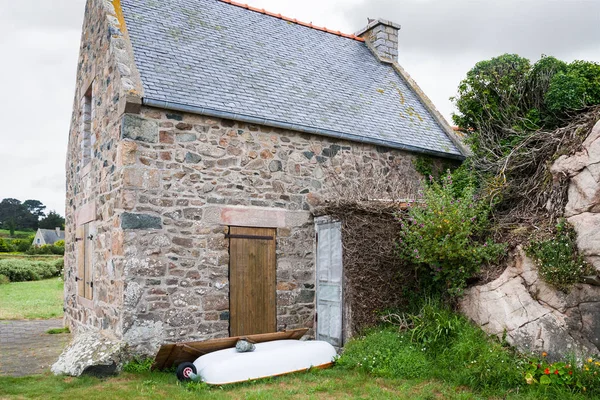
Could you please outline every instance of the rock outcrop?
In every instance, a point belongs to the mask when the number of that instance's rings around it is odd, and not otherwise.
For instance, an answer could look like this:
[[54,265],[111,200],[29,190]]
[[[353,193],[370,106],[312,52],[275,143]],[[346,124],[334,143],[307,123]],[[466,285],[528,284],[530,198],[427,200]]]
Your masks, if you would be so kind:
[[78,334],[67,348],[63,352],[56,363],[52,366],[51,371],[57,375],[68,375],[73,376],[90,375],[100,377],[110,376],[119,373],[126,358],[126,346],[125,342],[119,340],[111,333],[107,331],[89,331]]
[[[519,247],[511,259],[511,264],[499,278],[487,284],[469,289],[461,302],[461,311],[489,333],[506,337],[507,341],[522,351],[547,352],[554,360],[574,353],[580,356],[599,354],[600,345],[600,279],[597,275],[584,278],[586,283],[576,284],[568,294],[557,290],[540,279],[534,264]],[[586,260],[600,272],[600,122],[598,122],[584,142],[581,151],[571,156],[560,156],[550,169],[554,177],[569,177],[568,200],[564,213],[569,223],[573,225],[577,233],[577,247]]]
[[600,121],[594,127],[589,135],[583,143],[583,150],[571,156],[562,156],[556,160],[550,171],[555,175],[563,175],[570,178],[568,193],[568,202],[565,208],[565,217],[574,227],[578,235],[577,245],[580,251],[585,257],[587,261],[600,271]]
[[471,288],[467,291],[460,304],[461,311],[488,333],[505,337],[508,342],[524,352],[539,352],[546,351],[551,359],[563,358],[573,353],[581,357],[599,353],[600,339],[600,321],[597,317],[600,313],[600,287],[583,284],[576,284],[568,294],[558,291],[540,279],[535,264],[525,254],[520,247],[511,258],[512,263],[499,278],[487,284]]

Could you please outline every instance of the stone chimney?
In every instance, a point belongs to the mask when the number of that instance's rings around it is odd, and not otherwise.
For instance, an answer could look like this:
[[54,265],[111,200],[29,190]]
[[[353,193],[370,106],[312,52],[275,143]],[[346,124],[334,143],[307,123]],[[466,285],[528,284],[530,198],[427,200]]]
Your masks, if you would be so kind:
[[56,227],[55,230],[58,237],[60,237],[61,227]]
[[397,61],[398,55],[398,32],[401,28],[399,24],[383,19],[370,19],[369,17],[367,26],[356,33],[356,36],[364,38],[367,43],[370,44],[380,57],[394,61]]

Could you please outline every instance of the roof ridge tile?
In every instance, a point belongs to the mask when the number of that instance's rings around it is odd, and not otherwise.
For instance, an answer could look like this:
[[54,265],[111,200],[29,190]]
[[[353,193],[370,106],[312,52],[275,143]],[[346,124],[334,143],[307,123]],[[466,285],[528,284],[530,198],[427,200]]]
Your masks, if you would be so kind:
[[335,31],[328,29],[325,27],[320,27],[312,24],[312,22],[308,23],[299,21],[295,18],[288,17],[268,11],[263,8],[261,9],[231,0],[217,0],[224,3],[246,9],[250,11],[257,12],[262,14],[280,19],[317,30],[336,35],[342,37],[352,39],[357,41],[364,42],[364,38],[351,34],[347,34],[340,31]]

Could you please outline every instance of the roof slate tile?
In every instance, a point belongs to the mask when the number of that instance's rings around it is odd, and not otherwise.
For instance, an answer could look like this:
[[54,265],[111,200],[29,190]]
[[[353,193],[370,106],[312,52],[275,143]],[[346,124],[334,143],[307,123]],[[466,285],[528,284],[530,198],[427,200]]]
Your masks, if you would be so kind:
[[120,0],[144,89],[145,98],[189,106],[262,118],[355,136],[365,141],[381,140],[390,143],[458,157],[461,153],[410,87],[391,65],[379,62],[363,42],[326,32],[215,0]]

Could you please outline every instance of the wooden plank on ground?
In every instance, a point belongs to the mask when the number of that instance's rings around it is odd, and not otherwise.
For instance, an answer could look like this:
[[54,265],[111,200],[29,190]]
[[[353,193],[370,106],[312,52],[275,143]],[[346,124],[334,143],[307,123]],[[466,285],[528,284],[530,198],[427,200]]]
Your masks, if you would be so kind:
[[278,340],[298,340],[304,336],[309,328],[302,328],[288,331],[225,338],[202,341],[173,344],[168,344],[161,346],[153,364],[152,370],[159,370],[166,369],[184,362],[194,362],[199,356],[216,351],[234,347],[239,339],[245,338],[256,343],[260,343]]

